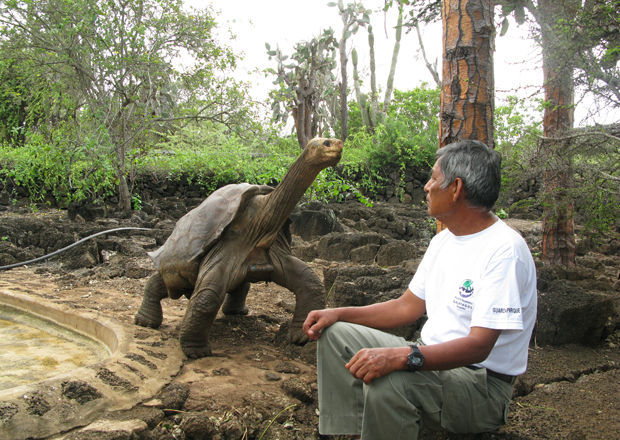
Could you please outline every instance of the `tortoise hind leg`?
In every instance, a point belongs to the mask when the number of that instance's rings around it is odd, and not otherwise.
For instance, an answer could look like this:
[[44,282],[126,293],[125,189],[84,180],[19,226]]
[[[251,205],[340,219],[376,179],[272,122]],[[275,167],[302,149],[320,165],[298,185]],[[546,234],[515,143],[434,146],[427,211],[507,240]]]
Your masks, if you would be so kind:
[[209,282],[203,281],[198,284],[190,300],[180,327],[180,341],[181,349],[188,358],[201,358],[212,354],[211,347],[208,339],[213,322],[222,303],[226,292],[225,288],[215,280]]
[[238,287],[227,294],[224,303],[222,307],[222,312],[226,315],[248,315],[249,310],[246,304],[246,298],[250,287],[250,283],[244,282]]
[[228,291],[235,291],[230,287],[238,285],[243,281],[234,275],[238,272],[233,269],[240,263],[232,258],[228,258],[220,252],[214,252],[205,258],[201,264],[195,288],[188,305],[180,327],[180,341],[181,349],[188,358],[199,358],[211,355],[211,347],[209,341],[209,337],[213,323]]
[[156,271],[148,280],[146,284],[142,303],[134,319],[135,324],[145,327],[158,328],[161,324],[163,317],[161,302],[162,299],[168,296],[166,287],[160,274]]

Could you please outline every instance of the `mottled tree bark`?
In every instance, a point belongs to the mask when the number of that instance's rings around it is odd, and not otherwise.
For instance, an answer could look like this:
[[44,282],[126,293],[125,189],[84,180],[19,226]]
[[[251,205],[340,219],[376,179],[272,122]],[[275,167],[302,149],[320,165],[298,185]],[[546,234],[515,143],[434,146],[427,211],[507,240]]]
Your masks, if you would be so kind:
[[494,91],[493,61],[494,41],[493,0],[444,0],[442,6],[443,36],[443,64],[439,143],[441,147],[456,141],[470,139],[481,141],[494,149],[493,132]]
[[539,0],[538,5],[538,19],[541,31],[543,58],[545,105],[543,124],[544,133],[543,150],[546,159],[543,177],[543,215],[542,258],[544,264],[559,265],[575,265],[574,208],[569,192],[573,186],[572,169],[572,154],[569,154],[570,142],[565,136],[572,127],[574,120],[574,101],[573,68],[571,57],[565,55],[568,48],[565,35],[557,31],[555,27],[559,20],[570,18],[581,4],[575,0]]
[[[462,140],[479,140],[494,149],[493,128],[494,91],[493,55],[494,47],[493,0],[444,0],[442,4],[443,44],[443,60],[440,114],[439,147]],[[438,220],[437,232],[445,228]]]

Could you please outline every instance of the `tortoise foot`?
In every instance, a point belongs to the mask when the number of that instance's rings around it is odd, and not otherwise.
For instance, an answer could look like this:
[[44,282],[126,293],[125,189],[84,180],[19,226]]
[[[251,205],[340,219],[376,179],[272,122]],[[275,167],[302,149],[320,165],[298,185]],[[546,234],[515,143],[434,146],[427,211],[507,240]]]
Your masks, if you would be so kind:
[[308,336],[305,333],[301,327],[303,323],[292,322],[289,331],[289,341],[294,344],[298,345],[302,345],[306,344],[309,340]]
[[181,341],[181,348],[183,352],[188,358],[193,359],[197,359],[202,358],[207,356],[211,356],[212,352],[209,344],[196,345],[194,344],[185,344]]
[[244,283],[236,289],[226,295],[222,308],[222,312],[226,315],[246,315],[250,312],[246,304],[246,300],[247,294],[249,290],[249,283]]
[[222,308],[222,312],[226,315],[248,315],[249,311],[248,307],[244,305],[242,308],[226,307],[226,305]]
[[153,329],[159,328],[162,322],[162,316],[159,316],[159,318],[151,316],[147,316],[140,311],[134,316],[134,324],[144,327],[155,328]]

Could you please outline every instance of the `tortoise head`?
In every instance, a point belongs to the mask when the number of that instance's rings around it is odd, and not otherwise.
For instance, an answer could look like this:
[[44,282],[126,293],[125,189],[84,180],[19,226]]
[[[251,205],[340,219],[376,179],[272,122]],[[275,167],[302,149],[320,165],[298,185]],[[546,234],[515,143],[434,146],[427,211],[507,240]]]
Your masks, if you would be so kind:
[[309,165],[323,169],[337,164],[341,157],[343,147],[343,143],[341,140],[333,138],[318,138],[318,137],[309,141],[302,153],[303,160]]

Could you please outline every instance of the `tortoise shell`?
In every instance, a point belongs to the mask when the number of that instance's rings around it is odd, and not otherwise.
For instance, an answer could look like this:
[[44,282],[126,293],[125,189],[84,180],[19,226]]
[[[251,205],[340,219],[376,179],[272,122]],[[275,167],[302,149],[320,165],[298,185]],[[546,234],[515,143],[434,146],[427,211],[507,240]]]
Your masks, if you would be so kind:
[[242,183],[227,185],[215,191],[198,206],[190,211],[178,220],[171,234],[160,248],[148,254],[162,277],[171,298],[177,298],[184,294],[191,293],[194,287],[200,265],[202,259],[221,236],[226,227],[233,221],[240,210],[244,209],[250,199],[257,195],[268,194],[274,189],[270,186]]

